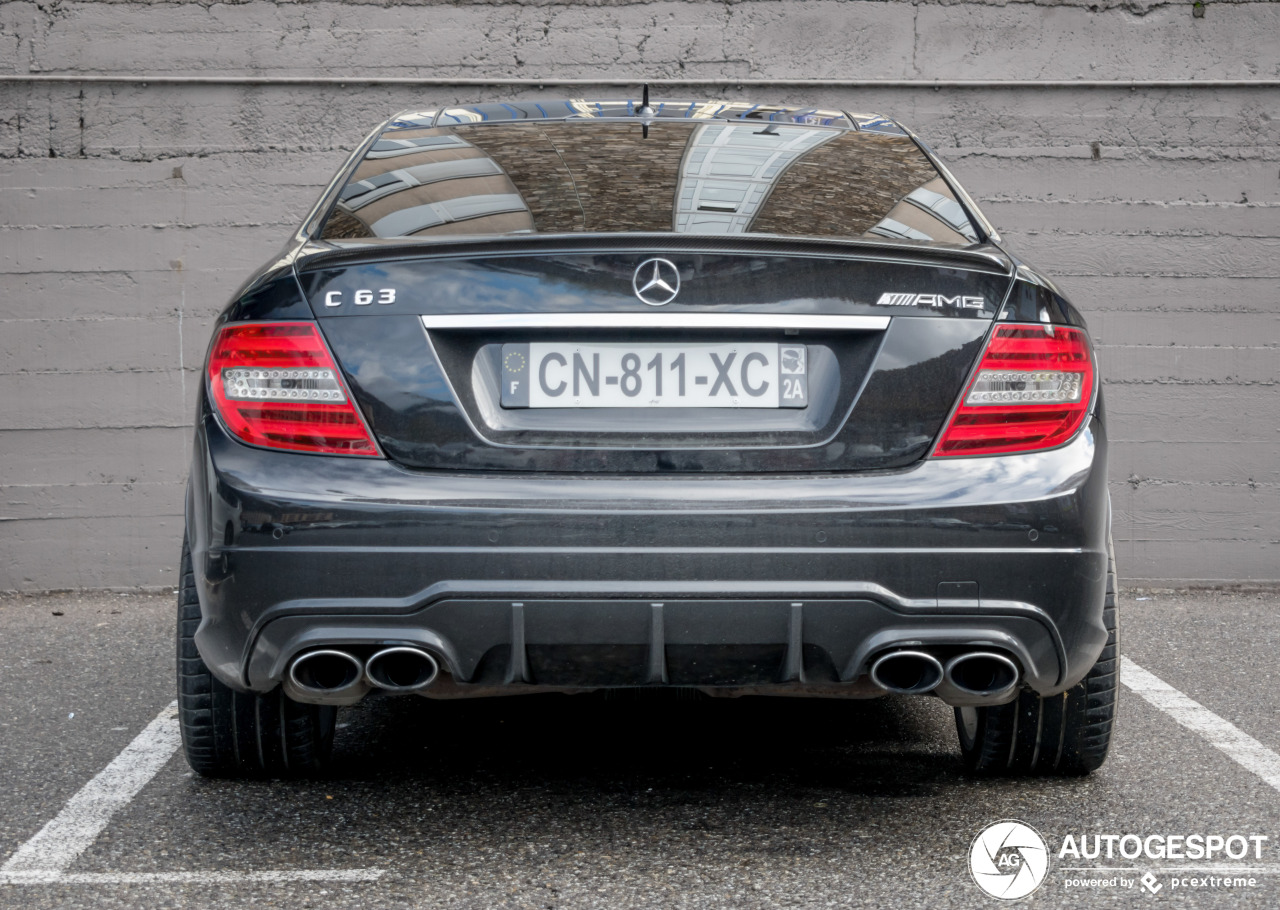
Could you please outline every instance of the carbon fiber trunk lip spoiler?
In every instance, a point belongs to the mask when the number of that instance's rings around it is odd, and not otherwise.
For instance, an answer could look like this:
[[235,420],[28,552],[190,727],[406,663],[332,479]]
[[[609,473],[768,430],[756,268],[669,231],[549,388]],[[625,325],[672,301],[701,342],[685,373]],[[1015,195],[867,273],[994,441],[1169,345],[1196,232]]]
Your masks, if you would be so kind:
[[456,241],[343,241],[351,246],[338,247],[330,242],[310,241],[296,250],[295,269],[301,273],[358,262],[375,262],[411,259],[440,259],[660,251],[674,252],[763,254],[816,258],[840,258],[931,265],[1002,275],[1013,275],[1014,261],[997,246],[989,244],[967,249],[859,239],[839,240],[801,240],[785,238],[738,236],[731,239],[711,236],[664,233],[599,233],[591,234],[561,234],[527,237]]

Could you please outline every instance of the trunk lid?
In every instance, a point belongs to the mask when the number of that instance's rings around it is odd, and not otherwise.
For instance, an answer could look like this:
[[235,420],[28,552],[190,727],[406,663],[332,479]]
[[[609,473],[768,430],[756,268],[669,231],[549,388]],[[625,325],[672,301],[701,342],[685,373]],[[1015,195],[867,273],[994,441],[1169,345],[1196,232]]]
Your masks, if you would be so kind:
[[899,468],[924,458],[957,397],[1012,280],[1010,264],[996,247],[961,250],[888,243],[817,243],[631,237],[534,238],[496,242],[417,245],[367,243],[302,258],[298,279],[360,406],[387,456],[409,469],[558,472],[759,472],[852,471]]

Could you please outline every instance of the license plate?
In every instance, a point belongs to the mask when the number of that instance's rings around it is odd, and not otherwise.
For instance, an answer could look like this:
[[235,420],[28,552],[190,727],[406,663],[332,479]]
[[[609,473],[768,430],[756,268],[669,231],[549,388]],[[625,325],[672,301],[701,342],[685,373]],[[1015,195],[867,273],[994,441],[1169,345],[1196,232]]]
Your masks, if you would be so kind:
[[502,345],[501,405],[506,408],[805,408],[808,402],[807,377],[808,358],[806,346],[770,343],[728,344],[671,343],[667,344],[599,343],[587,344],[544,342]]

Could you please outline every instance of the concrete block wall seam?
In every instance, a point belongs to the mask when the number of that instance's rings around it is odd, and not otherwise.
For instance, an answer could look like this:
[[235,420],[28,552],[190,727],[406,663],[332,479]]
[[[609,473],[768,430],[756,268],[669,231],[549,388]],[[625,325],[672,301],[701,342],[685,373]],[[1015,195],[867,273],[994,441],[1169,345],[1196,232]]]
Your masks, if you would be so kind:
[[581,70],[591,76],[607,70],[630,77],[638,67],[647,75],[789,75],[801,48],[807,75],[865,75],[882,78],[959,76],[974,78],[1017,71],[1030,78],[1135,77],[1177,69],[1201,78],[1280,74],[1280,50],[1270,38],[1280,21],[1280,10],[1264,2],[1213,2],[1204,18],[1194,18],[1190,4],[1163,2],[881,2],[877,0],[743,0],[717,4],[672,0],[592,3],[274,2],[262,0],[234,4],[69,2],[50,6],[19,0],[6,4],[0,34],[9,44],[13,71],[102,73],[135,69],[130,40],[139,35],[157,36],[145,58],[150,72],[347,72],[355,60],[362,72],[451,75]]
[[[194,401],[210,325],[232,292],[300,220],[336,167],[373,122],[394,110],[550,93],[484,88],[20,85],[0,83],[0,452],[0,589],[159,586],[173,581]],[[1273,89],[846,90],[752,89],[753,99],[891,112],[931,142],[1018,251],[1059,279],[1089,319],[1105,374],[1121,574],[1146,579],[1280,581],[1280,407],[1276,350],[1280,315],[1280,93]],[[874,78],[1123,79],[1275,78],[1280,75],[1280,4],[1211,2],[1204,19],[1192,20],[1189,4],[1154,2],[907,2],[755,0],[714,4],[683,2],[280,2],[206,3],[66,2],[51,6],[12,0],[0,4],[0,72],[136,74],[139,59],[156,73],[494,75],[725,77],[730,97],[733,76]],[[618,95],[616,85],[572,93]]]

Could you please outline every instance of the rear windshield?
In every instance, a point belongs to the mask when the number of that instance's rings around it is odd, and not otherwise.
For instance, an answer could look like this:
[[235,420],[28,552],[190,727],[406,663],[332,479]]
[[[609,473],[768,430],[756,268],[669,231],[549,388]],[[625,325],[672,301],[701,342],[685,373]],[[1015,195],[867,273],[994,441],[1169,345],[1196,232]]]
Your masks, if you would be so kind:
[[577,121],[569,120],[387,129],[374,144],[343,189],[321,232],[324,239],[422,238],[529,233],[619,232],[742,233],[804,237],[879,237],[967,246],[978,239],[975,229],[938,171],[909,137],[897,134],[746,121],[656,121],[645,132],[636,121]]

